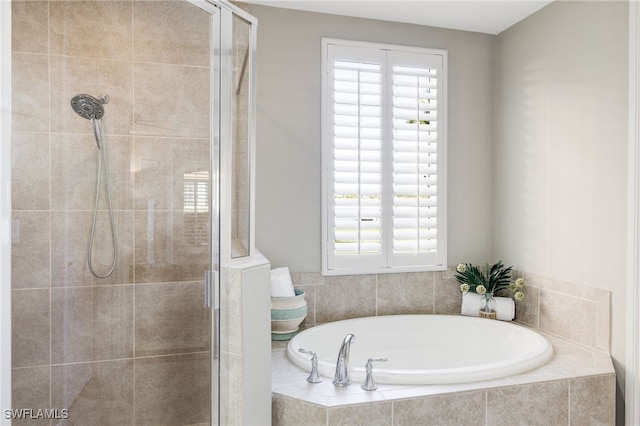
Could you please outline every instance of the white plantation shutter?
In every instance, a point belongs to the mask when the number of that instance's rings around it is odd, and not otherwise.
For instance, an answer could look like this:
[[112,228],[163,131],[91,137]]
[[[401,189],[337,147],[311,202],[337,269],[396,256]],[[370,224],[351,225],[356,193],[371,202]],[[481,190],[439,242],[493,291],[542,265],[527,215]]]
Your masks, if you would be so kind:
[[438,138],[439,122],[437,118],[438,112],[438,82],[442,69],[440,56],[401,52],[389,52],[387,58],[387,74],[391,91],[391,109],[390,113],[392,130],[392,174],[393,200],[391,248],[389,254],[390,264],[396,266],[424,265],[437,263],[439,246],[438,235]]
[[331,198],[332,212],[330,217],[333,247],[331,256],[335,265],[340,268],[356,267],[376,267],[383,259],[383,246],[381,225],[382,207],[382,100],[384,55],[376,49],[354,49],[347,46],[330,51],[332,66],[330,86],[332,118],[331,133],[333,149],[331,154],[332,172],[331,180],[332,192]]
[[407,52],[384,48],[368,43],[346,42],[324,39],[323,111],[323,274],[374,273],[398,271],[443,269],[445,249],[444,163],[445,154],[443,114],[444,65],[443,54]]

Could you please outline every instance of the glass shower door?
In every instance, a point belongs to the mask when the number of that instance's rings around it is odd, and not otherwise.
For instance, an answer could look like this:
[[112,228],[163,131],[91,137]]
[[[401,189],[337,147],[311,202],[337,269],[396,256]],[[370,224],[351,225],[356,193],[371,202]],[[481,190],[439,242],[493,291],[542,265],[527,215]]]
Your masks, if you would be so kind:
[[[129,2],[13,2],[12,171],[12,402],[16,417],[47,410],[49,418],[26,419],[28,424],[85,425],[187,425],[218,424],[218,347],[214,339],[219,325],[205,290],[205,270],[215,279],[219,268],[219,101],[220,9],[209,2],[137,1]],[[117,246],[117,265],[107,278],[94,277],[88,269],[87,256],[98,172],[97,147],[91,124],[73,111],[69,101],[78,94],[108,95],[103,117]],[[97,216],[93,249],[93,266],[98,272],[108,271],[112,261],[112,238],[103,185]],[[29,37],[35,27],[39,37]]]

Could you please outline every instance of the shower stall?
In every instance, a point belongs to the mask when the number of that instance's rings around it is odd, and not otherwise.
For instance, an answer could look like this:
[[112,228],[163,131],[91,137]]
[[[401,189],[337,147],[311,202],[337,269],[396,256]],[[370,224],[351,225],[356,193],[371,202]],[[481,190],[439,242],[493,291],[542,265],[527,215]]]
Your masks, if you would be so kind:
[[229,264],[254,257],[252,195],[256,20],[241,8],[226,1],[205,0],[139,1],[15,1],[11,2],[11,410],[12,424],[111,425],[203,425],[232,423],[238,395],[228,392],[242,375],[233,359],[234,336],[227,336],[235,302],[227,297],[235,291],[223,270]]

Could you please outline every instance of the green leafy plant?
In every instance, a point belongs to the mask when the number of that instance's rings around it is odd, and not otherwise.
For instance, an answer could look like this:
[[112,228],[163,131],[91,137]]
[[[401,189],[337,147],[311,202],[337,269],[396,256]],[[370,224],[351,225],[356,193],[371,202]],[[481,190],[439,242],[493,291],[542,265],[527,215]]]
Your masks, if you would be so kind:
[[519,278],[512,282],[511,279],[512,266],[507,267],[503,265],[502,261],[498,261],[497,263],[489,266],[488,262],[483,270],[469,263],[460,263],[456,268],[456,279],[460,284],[460,290],[464,293],[471,292],[479,294],[494,293],[500,290],[510,290],[516,300],[524,300],[524,294],[522,290],[525,284],[524,278]]

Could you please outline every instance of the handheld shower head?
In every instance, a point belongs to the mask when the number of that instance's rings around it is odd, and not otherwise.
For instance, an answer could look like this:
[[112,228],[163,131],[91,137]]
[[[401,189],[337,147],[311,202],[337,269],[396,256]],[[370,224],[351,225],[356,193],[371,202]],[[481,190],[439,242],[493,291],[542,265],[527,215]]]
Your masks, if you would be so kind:
[[98,98],[85,94],[78,94],[71,99],[70,103],[73,110],[80,116],[91,121],[93,131],[98,149],[101,149],[101,135],[98,121],[100,121],[104,114],[104,109],[103,104],[109,103],[109,96],[105,94],[101,94]]
[[78,94],[72,98],[70,103],[73,110],[80,116],[87,119],[101,119],[104,114],[104,109],[103,104],[108,102],[108,95],[101,95],[99,99],[87,94]]

